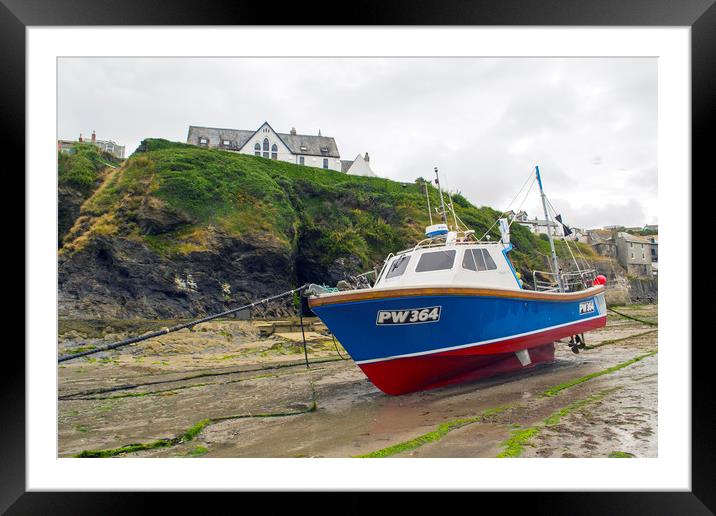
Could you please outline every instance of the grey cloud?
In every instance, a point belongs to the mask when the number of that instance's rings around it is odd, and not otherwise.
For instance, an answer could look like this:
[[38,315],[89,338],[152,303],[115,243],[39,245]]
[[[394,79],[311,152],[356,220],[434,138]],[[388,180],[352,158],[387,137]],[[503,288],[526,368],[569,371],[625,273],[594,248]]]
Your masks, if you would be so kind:
[[[535,165],[539,163],[549,196],[569,200],[582,218],[585,207],[574,199],[586,199],[596,215],[588,217],[597,225],[609,224],[613,215],[600,206],[627,206],[631,201],[643,207],[638,216],[655,220],[656,176],[656,59],[647,58],[600,59],[527,58],[257,59],[204,58],[200,59],[71,58],[59,60],[58,137],[70,138],[96,130],[99,138],[111,138],[126,146],[130,153],[144,137],[161,137],[184,142],[189,124],[250,129],[267,120],[280,132],[295,126],[300,133],[334,135],[343,157],[350,159],[360,152],[370,151],[372,165],[380,176],[407,181],[432,175],[433,166],[440,166],[452,190],[459,190],[474,203],[504,209]],[[525,204],[536,214],[540,205],[530,198]]]

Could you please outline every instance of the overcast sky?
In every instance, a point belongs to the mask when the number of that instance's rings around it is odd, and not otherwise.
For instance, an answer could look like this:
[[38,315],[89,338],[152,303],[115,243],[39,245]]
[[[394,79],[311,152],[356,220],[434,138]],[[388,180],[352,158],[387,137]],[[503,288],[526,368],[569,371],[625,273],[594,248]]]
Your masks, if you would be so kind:
[[[653,58],[425,58],[363,59],[105,58],[64,58],[59,60],[58,87],[58,138],[75,139],[96,130],[98,139],[111,139],[126,147],[128,156],[144,137],[158,137],[185,142],[189,125],[255,130],[267,120],[277,132],[287,132],[294,126],[299,134],[321,134],[335,137],[342,159],[352,159],[359,153],[370,152],[372,169],[380,176],[403,181],[433,177],[433,166],[438,166],[448,188],[462,192],[472,203],[505,210],[537,163],[540,167],[546,193],[567,224],[588,228],[614,224],[633,226],[657,223],[657,60]],[[534,190],[522,207],[532,217],[542,214],[538,196]],[[510,207],[516,209],[522,201],[521,197]]]

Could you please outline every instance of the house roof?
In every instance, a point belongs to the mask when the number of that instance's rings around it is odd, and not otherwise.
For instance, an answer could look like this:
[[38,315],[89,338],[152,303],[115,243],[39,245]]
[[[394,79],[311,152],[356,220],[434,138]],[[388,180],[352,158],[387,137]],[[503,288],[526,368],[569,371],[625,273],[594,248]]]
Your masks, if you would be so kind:
[[[340,156],[334,137],[279,133],[274,131],[290,151],[294,154],[310,155],[339,158]],[[199,126],[189,126],[188,141],[196,140],[200,136],[207,137],[212,143],[227,140],[231,142],[229,149],[240,150],[258,130],[243,130],[223,128],[215,128]]]
[[347,172],[351,166],[353,164],[354,160],[341,160],[341,172]]
[[208,138],[210,142],[217,142],[227,140],[231,142],[231,148],[241,148],[251,137],[256,131],[230,129],[224,128],[216,128],[197,126],[189,126],[188,141],[192,141],[201,137],[199,136]]
[[625,232],[619,232],[618,237],[628,242],[632,242],[650,244],[651,242],[647,238],[630,234]]

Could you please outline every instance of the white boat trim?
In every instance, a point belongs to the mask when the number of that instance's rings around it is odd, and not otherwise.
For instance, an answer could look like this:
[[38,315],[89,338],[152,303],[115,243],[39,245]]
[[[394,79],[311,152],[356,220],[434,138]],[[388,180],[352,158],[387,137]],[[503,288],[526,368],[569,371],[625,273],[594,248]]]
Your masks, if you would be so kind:
[[597,319],[607,317],[606,313],[603,314],[553,326],[518,334],[482,341],[456,346],[448,347],[427,351],[406,354],[359,361],[354,362],[359,365],[392,360],[426,355],[489,344],[497,342],[531,335],[583,322]]

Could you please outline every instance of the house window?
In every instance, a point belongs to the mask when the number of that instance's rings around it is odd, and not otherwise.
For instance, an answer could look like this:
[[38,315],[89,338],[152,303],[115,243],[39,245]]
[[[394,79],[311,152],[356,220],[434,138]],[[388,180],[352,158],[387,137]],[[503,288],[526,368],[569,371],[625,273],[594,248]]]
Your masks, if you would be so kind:
[[271,159],[277,159],[277,153],[278,149],[276,144],[273,144],[271,148]]
[[323,160],[323,167],[324,169],[328,169],[328,160],[329,159],[325,158]]
[[261,145],[258,143],[256,143],[254,148],[255,152],[255,156],[261,156]]
[[269,158],[269,141],[266,137],[263,142],[263,157],[265,158]]
[[208,146],[209,141],[208,138],[204,137],[199,137],[199,145],[206,146]]
[[222,145],[226,147],[230,146],[230,141],[228,140],[223,140],[222,143]]
[[634,253],[631,253],[631,258],[633,261],[634,257]]
[[306,152],[307,151],[307,147],[305,146],[301,146],[300,149],[302,152]]
[[420,272],[442,270],[451,269],[453,265],[456,251],[454,249],[449,251],[442,251],[425,253],[421,256],[416,268],[416,272]]
[[301,165],[305,165],[305,158],[304,156],[300,156],[299,159],[299,164]]

